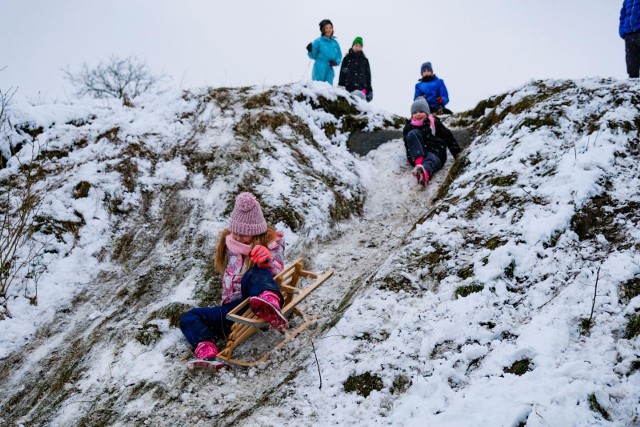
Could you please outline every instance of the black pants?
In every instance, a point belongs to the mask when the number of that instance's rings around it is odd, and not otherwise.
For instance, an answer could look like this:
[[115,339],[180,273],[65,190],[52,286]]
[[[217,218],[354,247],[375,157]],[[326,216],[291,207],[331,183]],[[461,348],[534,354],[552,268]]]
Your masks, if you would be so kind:
[[626,58],[627,72],[630,78],[636,78],[640,77],[640,30],[635,32],[626,34],[624,37],[625,41],[625,53]]
[[404,141],[407,157],[411,165],[414,166],[416,158],[423,157],[423,166],[428,173],[431,178],[435,172],[442,168],[443,163],[439,156],[433,152],[428,150],[423,138],[422,134],[418,129],[414,129],[408,132]]

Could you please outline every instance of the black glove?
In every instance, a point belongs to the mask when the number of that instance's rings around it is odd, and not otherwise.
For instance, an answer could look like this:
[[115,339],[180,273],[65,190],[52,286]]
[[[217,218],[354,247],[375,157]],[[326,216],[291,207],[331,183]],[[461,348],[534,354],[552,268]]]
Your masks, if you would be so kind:
[[307,51],[310,52],[312,51],[312,45],[310,42],[306,47]]
[[335,67],[337,65],[336,61],[331,60],[329,63],[331,67]]
[[367,102],[371,102],[371,101],[373,97],[373,93],[372,89],[368,89],[365,96],[367,101]]

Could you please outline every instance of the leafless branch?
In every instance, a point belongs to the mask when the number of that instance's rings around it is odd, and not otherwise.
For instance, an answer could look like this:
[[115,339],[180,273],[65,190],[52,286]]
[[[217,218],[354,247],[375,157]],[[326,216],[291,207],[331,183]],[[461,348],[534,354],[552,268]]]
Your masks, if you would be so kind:
[[92,69],[85,62],[79,72],[75,73],[67,69],[63,71],[65,77],[77,90],[77,95],[88,95],[98,98],[107,98],[111,97],[121,99],[126,103],[129,98],[134,98],[148,91],[159,83],[163,76],[152,74],[148,66],[141,60],[134,56],[123,58],[111,56],[107,62],[102,62]]

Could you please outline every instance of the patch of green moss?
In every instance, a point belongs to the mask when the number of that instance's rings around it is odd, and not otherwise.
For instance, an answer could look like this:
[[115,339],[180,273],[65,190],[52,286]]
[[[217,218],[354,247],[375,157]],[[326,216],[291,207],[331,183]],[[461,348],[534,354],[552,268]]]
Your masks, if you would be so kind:
[[624,120],[623,121],[609,120],[607,123],[607,127],[612,130],[616,130],[620,129],[625,133],[629,133],[633,131],[634,130],[634,126],[631,122]]
[[[537,81],[536,86],[540,89],[538,93],[523,97],[516,103],[505,106],[499,114],[497,111],[497,107],[508,94],[502,95],[499,97],[480,102],[471,112],[467,113],[469,117],[477,118],[471,123],[478,134],[483,133],[504,120],[504,118],[510,114],[516,115],[526,111],[530,110],[535,106],[559,93],[575,88],[575,83],[568,81],[555,86],[549,86],[542,81]],[[539,124],[557,122],[554,117],[544,117],[528,124],[534,126],[538,126]],[[492,108],[487,114],[485,110]]]
[[462,279],[466,279],[472,277],[474,272],[474,267],[473,265],[469,265],[467,266],[462,268],[455,274]]
[[112,259],[122,263],[126,262],[131,256],[134,249],[133,242],[135,234],[132,232],[127,232],[118,238],[115,243],[112,255]]
[[395,377],[391,386],[390,389],[391,394],[395,395],[399,395],[405,393],[412,384],[411,379],[407,375],[401,374]]
[[161,333],[158,326],[155,324],[145,324],[142,328],[138,330],[135,337],[137,341],[146,346],[154,343],[158,341],[161,336]]
[[504,276],[509,279],[513,279],[516,266],[516,262],[513,258],[510,263],[504,270]]
[[625,330],[624,338],[628,339],[632,339],[640,334],[640,315],[631,315],[628,321],[627,326]]
[[388,275],[382,278],[379,287],[380,289],[389,291],[394,292],[404,291],[408,291],[412,289],[412,285],[410,280],[403,275],[397,272],[393,272]]
[[591,410],[600,414],[605,420],[610,421],[611,421],[611,418],[608,412],[598,401],[595,395],[595,393],[591,393],[588,397],[589,406]]
[[54,150],[44,150],[40,152],[35,161],[37,162],[45,160],[58,159],[63,158],[68,156],[69,152],[66,150],[59,150],[52,149]]
[[443,199],[448,193],[450,187],[457,177],[463,174],[467,168],[471,164],[467,156],[460,156],[452,165],[449,170],[444,180],[438,189],[438,192],[435,199],[439,200]]
[[382,390],[383,386],[382,378],[376,374],[373,374],[369,372],[365,372],[364,374],[356,375],[351,375],[343,384],[345,392],[355,392],[361,396],[368,397],[374,390],[378,391]]
[[273,91],[269,90],[252,96],[246,100],[244,105],[246,109],[255,109],[268,107],[272,105],[271,100],[273,95]]
[[318,96],[317,103],[311,100],[310,104],[315,108],[320,107],[327,112],[338,118],[347,115],[355,115],[359,113],[357,107],[349,102],[347,98],[339,97],[334,100],[330,100],[322,96]]
[[484,247],[491,250],[494,250],[501,246],[502,246],[507,243],[508,240],[496,235],[486,240],[485,244],[484,242]]
[[485,100],[480,101],[472,110],[467,111],[460,114],[461,117],[469,117],[473,119],[477,119],[485,115],[487,109],[495,109],[506,98],[507,94],[504,94],[499,96],[495,96]]
[[407,119],[401,116],[395,115],[393,115],[391,120],[385,119],[384,118],[383,125],[386,128],[399,129],[403,128],[406,123]]
[[625,239],[619,224],[615,220],[615,214],[612,208],[616,205],[607,193],[593,198],[583,206],[581,210],[576,212],[572,218],[570,227],[578,236],[580,240],[586,240],[593,239],[600,234],[604,236],[609,242],[618,243]]
[[593,322],[592,319],[586,318],[581,318],[579,322],[579,331],[580,335],[588,336],[590,334],[590,330]]
[[462,298],[466,297],[474,293],[480,292],[484,289],[484,285],[477,282],[467,285],[463,285],[456,288],[454,292],[454,299]]
[[513,132],[517,132],[520,128],[525,127],[529,128],[531,130],[535,130],[544,127],[554,127],[558,125],[557,119],[554,115],[550,113],[546,113],[539,116],[531,117],[527,117],[514,127]]
[[341,129],[342,133],[353,133],[362,130],[366,128],[369,122],[366,117],[360,117],[353,115],[346,115],[342,118]]
[[72,196],[75,199],[85,198],[88,197],[88,194],[91,187],[90,183],[86,181],[81,181],[74,187],[73,191]]
[[542,244],[545,249],[555,247],[563,233],[562,231],[558,230],[557,230],[550,236],[548,241],[542,243]]
[[[183,313],[190,309],[190,306],[186,304],[178,302],[173,302],[159,309],[152,312],[149,316],[146,323],[156,319],[165,319],[169,320],[169,324],[171,327],[175,327],[179,325],[179,320]],[[209,304],[212,305],[217,305],[215,304]]]
[[490,178],[488,182],[492,186],[506,187],[511,186],[517,181],[517,175],[516,173],[512,173],[512,174]]
[[640,295],[640,277],[634,277],[634,278],[624,282],[619,285],[620,294],[623,300],[627,302],[639,295]]
[[331,187],[330,188],[334,197],[334,203],[330,206],[330,210],[329,212],[331,219],[337,222],[349,219],[354,215],[358,215],[359,216],[363,214],[364,206],[364,196],[356,193],[352,193],[353,198],[348,198],[343,195],[342,192],[338,191]]
[[379,343],[384,341],[389,338],[390,334],[387,330],[382,330],[373,334],[369,332],[365,332],[359,335],[354,337],[354,340],[359,341],[366,341],[372,343]]
[[515,362],[509,367],[502,369],[506,373],[512,374],[520,376],[531,370],[531,365],[530,367],[531,362],[528,358],[524,358]]

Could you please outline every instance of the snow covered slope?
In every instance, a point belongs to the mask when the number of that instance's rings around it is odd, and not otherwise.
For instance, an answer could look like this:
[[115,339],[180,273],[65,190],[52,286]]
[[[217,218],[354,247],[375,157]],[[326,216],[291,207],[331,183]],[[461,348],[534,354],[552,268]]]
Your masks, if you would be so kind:
[[[632,425],[638,421],[640,351],[638,344],[640,276],[638,216],[640,85],[621,80],[535,81],[515,91],[483,101],[475,110],[450,118],[449,126],[473,127],[478,135],[459,161],[448,163],[423,192],[417,189],[405,161],[402,142],[396,139],[363,157],[352,156],[344,147],[350,131],[390,126],[398,119],[320,83],[269,88],[211,89],[138,100],[134,109],[94,102],[69,105],[14,105],[12,147],[35,139],[36,154],[22,152],[22,164],[36,158],[46,172],[37,189],[48,187],[34,236],[48,248],[36,262],[47,270],[16,282],[5,305],[12,316],[0,321],[2,349],[0,364],[0,421],[9,425],[244,425],[251,426],[302,425],[495,426],[590,425]],[[217,303],[216,282],[209,264],[217,234],[225,225],[235,193],[244,189],[259,193],[269,220],[283,229],[290,244],[287,257],[305,256],[313,269],[336,268],[336,275],[307,300],[308,308],[321,314],[317,325],[259,368],[196,374],[183,368],[190,351],[174,322],[187,306]],[[3,183],[18,170],[17,160],[0,171]],[[260,339],[268,342],[276,332],[264,332]],[[37,306],[31,305],[37,284]]]

